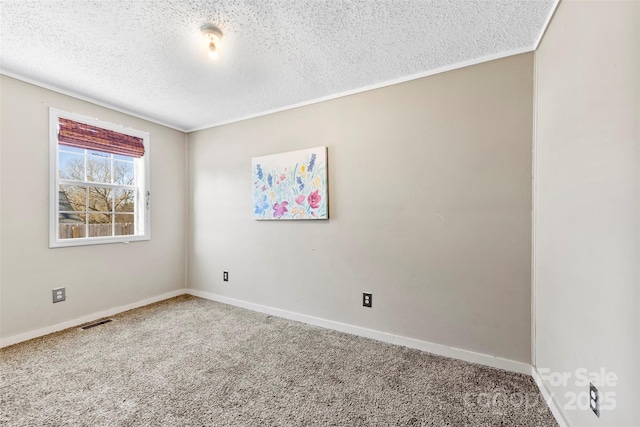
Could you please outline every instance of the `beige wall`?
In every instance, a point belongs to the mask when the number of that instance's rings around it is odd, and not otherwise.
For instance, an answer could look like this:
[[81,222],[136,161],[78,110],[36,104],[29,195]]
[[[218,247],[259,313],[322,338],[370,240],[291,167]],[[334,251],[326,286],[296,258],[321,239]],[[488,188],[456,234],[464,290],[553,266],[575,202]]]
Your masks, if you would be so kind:
[[[129,304],[184,287],[185,169],[185,135],[179,132],[4,76],[0,76],[1,104],[1,207],[0,336],[4,338],[46,327],[111,308]],[[151,228],[152,240],[145,242],[48,249],[49,201],[49,106],[150,132],[151,138],[151,181],[152,201]],[[51,303],[51,288],[67,287],[67,301],[55,304]]]
[[[535,192],[534,277],[536,342],[535,363],[538,368],[571,375],[566,384],[554,387],[546,381],[564,415],[572,426],[640,426],[640,329],[638,313],[640,309],[640,212],[639,208],[640,180],[640,66],[640,3],[636,1],[620,2],[584,2],[562,1],[536,55],[537,93]],[[600,386],[599,390],[615,401],[617,409],[603,412],[600,420],[588,409],[571,409],[571,397],[587,395],[589,387],[576,385],[576,372],[579,368],[594,372],[606,371],[617,374],[618,382]]]
[[[334,100],[189,134],[190,235],[189,256],[189,287],[276,308],[528,363],[531,355],[530,338],[531,150],[533,106],[533,54],[525,54]],[[323,145],[328,146],[330,220],[311,222],[260,222],[252,219],[251,157]],[[366,309],[361,306],[362,291],[374,292],[374,308]],[[229,270],[230,282],[222,282],[222,270]]]

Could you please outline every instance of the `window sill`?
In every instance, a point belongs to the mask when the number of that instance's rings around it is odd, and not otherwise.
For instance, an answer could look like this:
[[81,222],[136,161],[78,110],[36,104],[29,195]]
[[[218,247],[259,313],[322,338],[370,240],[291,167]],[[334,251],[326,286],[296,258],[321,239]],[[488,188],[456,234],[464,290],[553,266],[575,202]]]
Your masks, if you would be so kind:
[[101,237],[82,238],[59,240],[52,241],[48,244],[50,249],[66,247],[85,246],[121,243],[127,244],[131,242],[142,241],[146,241],[150,240],[150,236],[142,235],[136,236],[110,237],[99,238]]

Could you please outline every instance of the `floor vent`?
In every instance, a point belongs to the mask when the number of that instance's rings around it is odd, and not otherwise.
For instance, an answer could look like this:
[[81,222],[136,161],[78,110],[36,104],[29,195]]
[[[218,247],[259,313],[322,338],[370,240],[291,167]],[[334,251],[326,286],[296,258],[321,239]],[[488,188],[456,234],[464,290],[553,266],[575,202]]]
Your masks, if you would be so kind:
[[107,319],[99,321],[98,322],[83,326],[80,329],[86,330],[91,328],[105,324],[114,321],[111,319]]

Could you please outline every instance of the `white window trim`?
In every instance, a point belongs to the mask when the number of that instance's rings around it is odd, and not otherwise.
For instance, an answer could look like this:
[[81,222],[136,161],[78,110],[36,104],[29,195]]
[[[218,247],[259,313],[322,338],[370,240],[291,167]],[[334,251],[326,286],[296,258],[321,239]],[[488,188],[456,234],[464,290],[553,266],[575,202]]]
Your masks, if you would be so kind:
[[[121,243],[150,240],[151,236],[150,229],[150,154],[149,133],[110,123],[75,113],[70,113],[53,108],[49,108],[50,148],[50,186],[49,207],[50,211],[49,236],[49,247],[52,248]],[[101,237],[89,237],[70,239],[59,239],[59,228],[58,213],[59,201],[58,128],[59,118],[63,118],[141,138],[145,148],[145,155],[135,163],[136,175],[140,166],[144,166],[144,183],[136,185],[139,189],[137,204],[141,209],[137,209],[136,226],[138,234],[134,235]]]

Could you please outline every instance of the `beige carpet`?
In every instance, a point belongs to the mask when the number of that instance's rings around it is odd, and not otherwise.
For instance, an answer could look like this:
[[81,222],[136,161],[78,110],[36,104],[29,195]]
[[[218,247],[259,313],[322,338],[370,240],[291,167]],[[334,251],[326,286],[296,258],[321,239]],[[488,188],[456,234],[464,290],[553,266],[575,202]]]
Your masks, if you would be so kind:
[[114,321],[88,330],[71,329],[0,350],[0,424],[10,426],[537,426],[556,426],[555,422],[532,380],[526,376],[432,355],[428,353],[323,329],[189,296],[183,296],[114,316]]

